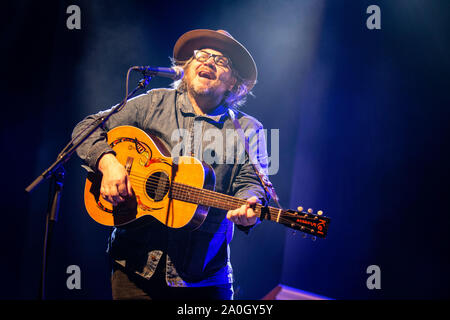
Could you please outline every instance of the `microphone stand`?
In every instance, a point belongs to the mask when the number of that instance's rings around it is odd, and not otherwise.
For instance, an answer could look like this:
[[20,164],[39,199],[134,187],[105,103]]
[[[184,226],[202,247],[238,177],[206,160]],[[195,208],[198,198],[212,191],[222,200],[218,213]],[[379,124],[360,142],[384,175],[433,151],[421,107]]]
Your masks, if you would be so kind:
[[39,298],[41,300],[45,300],[45,292],[46,278],[48,255],[48,251],[50,247],[53,233],[54,225],[57,220],[61,195],[63,189],[65,170],[63,165],[67,162],[78,147],[100,127],[115,113],[121,110],[125,105],[128,99],[134,95],[138,90],[143,89],[147,86],[151,79],[149,74],[144,73],[144,78],[140,80],[138,85],[132,92],[128,94],[128,82],[129,74],[132,68],[127,71],[126,93],[126,97],[120,104],[114,107],[104,116],[96,120],[92,124],[76,137],[69,142],[58,155],[56,161],[36,178],[25,190],[30,193],[32,191],[45,180],[50,180],[49,200],[46,217],[46,222],[44,236],[42,263]]

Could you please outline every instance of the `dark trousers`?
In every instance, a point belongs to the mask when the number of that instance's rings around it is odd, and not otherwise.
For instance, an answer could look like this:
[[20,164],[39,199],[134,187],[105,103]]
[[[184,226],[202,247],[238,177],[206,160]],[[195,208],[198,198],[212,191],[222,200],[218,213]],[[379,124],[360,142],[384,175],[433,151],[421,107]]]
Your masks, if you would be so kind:
[[111,278],[112,290],[112,295],[114,300],[233,300],[233,289],[231,284],[203,287],[171,287],[166,284],[163,268],[159,266],[158,267],[151,279],[146,279],[115,264]]

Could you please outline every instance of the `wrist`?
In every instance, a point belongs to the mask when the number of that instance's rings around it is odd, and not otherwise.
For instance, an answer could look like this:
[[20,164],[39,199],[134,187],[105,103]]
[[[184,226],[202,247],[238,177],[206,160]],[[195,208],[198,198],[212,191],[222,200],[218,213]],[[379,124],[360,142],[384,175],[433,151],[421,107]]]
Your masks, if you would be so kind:
[[97,163],[97,169],[102,173],[104,173],[104,171],[109,165],[117,160],[114,154],[115,153],[107,152],[109,153],[104,153],[99,159]]

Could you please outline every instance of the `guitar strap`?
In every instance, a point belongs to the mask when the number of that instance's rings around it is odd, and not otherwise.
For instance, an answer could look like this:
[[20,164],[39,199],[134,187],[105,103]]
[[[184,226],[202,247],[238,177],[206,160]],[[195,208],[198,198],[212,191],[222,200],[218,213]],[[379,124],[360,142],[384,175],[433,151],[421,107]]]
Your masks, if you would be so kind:
[[256,173],[259,178],[262,185],[265,190],[275,202],[280,209],[281,207],[279,203],[279,199],[272,184],[268,178],[267,174],[262,172],[259,167],[259,163],[257,159],[253,159],[252,154],[249,149],[249,140],[245,137],[244,132],[239,122],[236,118],[234,110],[228,107],[228,112],[232,120],[236,130],[241,139],[244,144],[245,149],[251,163]]

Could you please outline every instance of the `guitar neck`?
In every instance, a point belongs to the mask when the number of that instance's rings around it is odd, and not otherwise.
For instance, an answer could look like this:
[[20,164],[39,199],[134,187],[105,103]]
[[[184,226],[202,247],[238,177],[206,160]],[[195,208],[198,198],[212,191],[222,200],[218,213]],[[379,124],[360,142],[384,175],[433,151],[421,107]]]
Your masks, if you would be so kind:
[[[188,202],[224,210],[234,210],[248,203],[246,200],[205,189],[198,188],[174,182],[171,189],[171,197],[177,200]],[[264,218],[275,221],[286,211],[281,209],[272,207],[268,207],[268,217]],[[260,218],[264,207],[260,204],[256,204],[254,210],[255,214]]]
[[[289,210],[285,210],[273,207],[265,207],[260,204],[256,204],[254,208],[255,214],[262,220],[268,220],[285,225],[291,228],[323,238],[326,236],[329,222],[329,218],[325,217],[319,217],[310,213],[300,212],[300,213]],[[170,191],[170,197],[177,200],[193,203],[200,205],[226,210],[234,210],[248,203],[246,200],[223,194],[213,191],[194,187],[174,182],[173,181]]]

